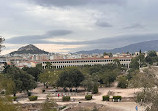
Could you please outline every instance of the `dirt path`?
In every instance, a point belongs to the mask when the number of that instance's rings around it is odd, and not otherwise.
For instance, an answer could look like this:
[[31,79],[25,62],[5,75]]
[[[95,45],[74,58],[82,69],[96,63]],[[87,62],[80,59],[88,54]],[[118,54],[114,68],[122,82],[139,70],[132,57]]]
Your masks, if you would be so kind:
[[[107,107],[111,109],[116,109],[113,111],[135,111],[135,107],[138,106],[139,110],[140,111],[144,111],[144,107],[143,107],[138,104],[134,102],[108,102],[102,101],[102,96],[104,95],[108,95],[106,94],[110,91],[113,91],[114,93],[114,95],[119,95],[123,97],[133,97],[135,92],[140,91],[139,89],[121,89],[113,87],[111,88],[99,88],[100,95],[94,95],[92,100],[90,101],[80,101],[80,102],[85,103],[93,103],[105,105]],[[79,102],[58,102],[56,102],[60,105],[62,105],[74,103],[75,104]],[[76,96],[72,98],[79,99],[84,99],[84,97],[82,96],[78,96],[76,97]]]
[[[90,101],[85,101],[84,98],[86,97],[82,96],[72,96],[70,97],[78,100],[78,99],[82,100],[80,102],[83,103],[94,103],[103,105],[108,108],[112,110],[108,110],[111,111],[135,111],[135,107],[138,106],[139,110],[140,111],[145,111],[142,109],[145,109],[134,102],[108,102],[102,101],[102,96],[104,95],[108,95],[106,94],[110,91],[114,92],[114,95],[118,95],[124,97],[132,97],[134,96],[134,92],[141,91],[138,89],[121,89],[114,87],[110,88],[99,88],[99,95],[93,95],[93,99]],[[46,94],[42,93],[43,86],[40,83],[37,88],[32,91],[32,94],[38,96],[38,100],[36,101],[32,101],[32,102],[27,99],[29,98],[23,98],[19,99],[19,101],[18,102],[22,104],[29,103],[43,103],[47,97],[48,94]],[[78,101],[76,102],[58,102],[56,103],[60,105],[73,104],[78,104],[79,102]],[[61,101],[62,97],[53,97],[53,99],[60,99]],[[114,109],[116,110],[113,110]]]

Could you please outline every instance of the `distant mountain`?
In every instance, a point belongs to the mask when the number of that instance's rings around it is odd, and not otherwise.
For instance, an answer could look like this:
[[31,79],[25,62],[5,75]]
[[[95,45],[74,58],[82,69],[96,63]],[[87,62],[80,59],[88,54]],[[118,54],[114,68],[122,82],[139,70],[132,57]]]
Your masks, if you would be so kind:
[[16,51],[10,53],[11,55],[18,54],[47,54],[50,52],[47,52],[38,48],[35,46],[31,44],[20,48]]
[[129,52],[131,53],[138,52],[141,48],[142,52],[152,50],[158,51],[158,40],[153,40],[151,41],[140,42],[138,43],[132,44],[119,48],[112,49],[110,50],[102,49],[98,49],[87,51],[80,51],[75,53],[80,54],[90,54],[99,53],[100,54],[105,52],[120,53],[126,52],[124,53]]

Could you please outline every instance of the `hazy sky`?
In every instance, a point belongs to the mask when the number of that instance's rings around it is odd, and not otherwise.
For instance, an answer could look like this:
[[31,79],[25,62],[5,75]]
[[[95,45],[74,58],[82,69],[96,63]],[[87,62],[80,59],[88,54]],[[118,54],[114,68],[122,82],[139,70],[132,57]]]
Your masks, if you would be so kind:
[[158,16],[157,12],[158,8],[158,0],[0,0],[0,35],[6,39],[5,43],[6,47],[1,53],[4,54],[13,51],[22,46],[29,44],[33,44],[46,51],[55,52],[67,52],[83,50],[98,49],[96,48],[104,49],[108,49],[115,48],[138,42],[149,40],[153,40],[158,39],[158,33],[157,29],[158,25]]

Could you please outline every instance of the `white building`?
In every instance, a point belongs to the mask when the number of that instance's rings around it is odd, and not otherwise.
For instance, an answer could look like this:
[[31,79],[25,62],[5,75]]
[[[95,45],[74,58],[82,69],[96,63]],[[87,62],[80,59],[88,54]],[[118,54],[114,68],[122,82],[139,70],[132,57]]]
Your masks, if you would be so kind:
[[42,62],[42,65],[45,70],[46,66],[46,63],[49,62],[53,65],[50,67],[60,68],[74,66],[80,66],[89,65],[93,66],[91,65],[96,65],[98,64],[103,65],[113,63],[113,60],[116,59],[120,60],[120,64],[128,67],[129,69],[129,65],[131,61],[132,57],[121,57],[117,58],[119,57],[115,58],[117,57],[114,57],[110,58],[92,58],[76,59],[61,59],[57,60],[45,61]]

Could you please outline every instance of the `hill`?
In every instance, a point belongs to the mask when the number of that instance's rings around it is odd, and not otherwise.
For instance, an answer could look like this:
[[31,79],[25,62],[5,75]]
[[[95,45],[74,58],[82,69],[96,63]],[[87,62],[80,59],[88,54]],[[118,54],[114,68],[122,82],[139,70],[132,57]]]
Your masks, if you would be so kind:
[[132,53],[137,52],[141,49],[143,52],[146,51],[153,50],[158,51],[158,40],[154,40],[150,41],[141,42],[133,44],[132,44],[119,48],[115,48],[110,50],[102,49],[98,49],[86,51],[80,51],[75,53],[80,54],[90,54],[99,53],[100,54],[105,52],[120,53],[126,52],[124,53],[128,52]]
[[20,48],[16,51],[10,53],[11,55],[18,54],[49,54],[49,52],[47,52],[38,48],[35,46],[31,44]]

